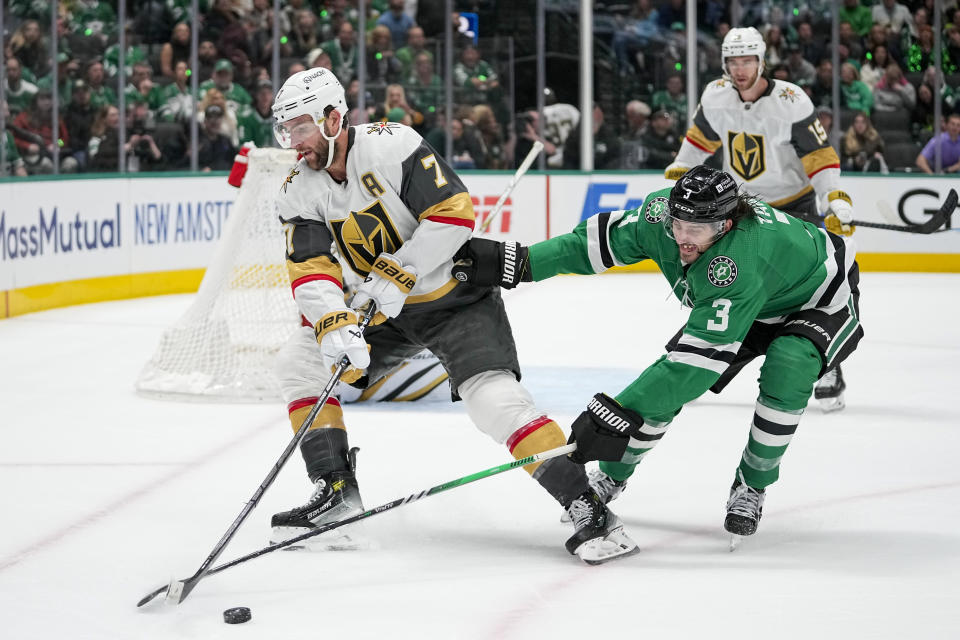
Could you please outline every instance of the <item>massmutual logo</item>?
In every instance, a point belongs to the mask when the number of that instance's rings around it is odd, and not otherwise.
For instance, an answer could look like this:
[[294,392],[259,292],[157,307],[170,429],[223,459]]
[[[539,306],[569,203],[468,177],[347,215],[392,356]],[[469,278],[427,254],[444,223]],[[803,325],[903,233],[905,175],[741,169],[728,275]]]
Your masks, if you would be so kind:
[[765,144],[763,135],[742,132],[728,131],[728,144],[730,165],[733,170],[746,181],[752,180],[764,173],[766,169],[765,160]]
[[3,261],[54,254],[65,254],[119,248],[121,240],[120,231],[120,204],[116,203],[114,214],[108,217],[82,215],[78,211],[72,216],[64,214],[55,207],[50,210],[38,209],[36,217],[22,224],[14,224],[7,216],[7,211],[0,211],[0,253]]
[[738,273],[737,265],[732,259],[726,256],[718,256],[709,263],[707,270],[707,277],[711,284],[718,287],[726,287],[732,284],[736,280]]
[[646,208],[644,217],[648,222],[653,224],[660,223],[667,211],[668,202],[668,198],[664,197],[657,197],[652,199]]

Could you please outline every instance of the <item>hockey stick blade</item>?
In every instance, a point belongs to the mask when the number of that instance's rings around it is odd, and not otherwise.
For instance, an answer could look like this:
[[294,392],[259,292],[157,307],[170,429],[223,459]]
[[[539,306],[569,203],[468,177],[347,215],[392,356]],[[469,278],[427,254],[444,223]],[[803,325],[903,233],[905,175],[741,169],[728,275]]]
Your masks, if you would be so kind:
[[[165,599],[168,604],[180,604],[202,579],[209,573],[213,565],[222,553],[239,528],[259,502],[266,491],[270,487],[315,418],[330,396],[340,378],[350,365],[349,359],[344,355],[314,404],[312,409],[281,455],[271,468],[266,477],[245,505],[196,572],[191,577],[181,581],[173,580],[169,585],[159,588],[148,594],[137,603],[138,608],[143,606],[165,591],[167,595]],[[359,325],[361,334],[366,330],[376,311],[375,306],[372,302]]]
[[173,604],[181,602],[200,579],[206,576],[213,575],[257,557],[268,554],[329,531],[385,512],[397,507],[482,479],[531,464],[571,453],[577,449],[575,443],[553,449],[483,470],[392,501],[350,517],[296,536],[279,543],[272,544],[205,571],[202,575],[198,574],[184,581],[173,581],[169,585],[160,587],[146,596],[138,603],[138,607],[144,605],[165,591],[169,592],[166,599],[176,598]]
[[930,234],[936,232],[948,222],[958,203],[958,195],[956,189],[951,189],[940,209],[925,222],[918,225],[899,225],[853,220],[850,224],[861,227],[919,234]]

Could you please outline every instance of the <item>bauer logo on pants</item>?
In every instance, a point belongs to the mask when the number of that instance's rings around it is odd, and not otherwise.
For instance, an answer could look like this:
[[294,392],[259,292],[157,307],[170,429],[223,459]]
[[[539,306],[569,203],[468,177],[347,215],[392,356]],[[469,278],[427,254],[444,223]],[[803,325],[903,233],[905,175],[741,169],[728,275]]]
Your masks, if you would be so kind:
[[736,263],[730,258],[726,256],[718,256],[709,263],[707,270],[707,277],[711,284],[718,287],[726,287],[732,284],[736,280],[738,273],[738,269]]

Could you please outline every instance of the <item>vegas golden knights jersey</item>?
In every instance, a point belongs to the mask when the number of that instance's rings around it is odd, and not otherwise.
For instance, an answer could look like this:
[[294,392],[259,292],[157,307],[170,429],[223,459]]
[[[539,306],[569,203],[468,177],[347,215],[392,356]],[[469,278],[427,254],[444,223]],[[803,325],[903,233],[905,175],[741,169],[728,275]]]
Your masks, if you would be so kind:
[[823,209],[826,194],[838,188],[839,158],[827,140],[827,134],[816,115],[812,102],[802,89],[792,83],[769,79],[767,90],[754,103],[745,103],[729,80],[721,78],[712,82],[705,88],[692,124],[688,130],[676,159],[676,165],[691,167],[700,164],[722,147],[723,167],[748,191],[775,207],[789,209],[789,204],[815,190],[819,205]]
[[415,268],[419,278],[406,301],[404,311],[439,308],[476,298],[483,292],[467,285],[460,285],[450,274],[453,253],[472,235],[475,214],[466,187],[444,160],[413,129],[397,123],[374,123],[349,128],[345,183],[338,183],[324,170],[314,171],[301,159],[280,186],[279,216],[286,232],[288,269],[293,292],[305,324],[313,325],[329,309],[343,304],[344,269],[365,278],[378,254],[389,253],[397,257],[402,265]]

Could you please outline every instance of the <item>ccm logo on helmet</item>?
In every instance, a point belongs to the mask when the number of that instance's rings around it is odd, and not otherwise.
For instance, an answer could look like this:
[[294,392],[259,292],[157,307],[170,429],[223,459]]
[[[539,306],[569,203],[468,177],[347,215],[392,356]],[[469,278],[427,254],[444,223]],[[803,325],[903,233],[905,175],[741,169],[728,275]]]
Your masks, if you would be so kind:
[[596,417],[617,431],[624,433],[631,429],[632,425],[629,421],[622,418],[614,414],[599,401],[595,397],[588,403],[587,407]]

